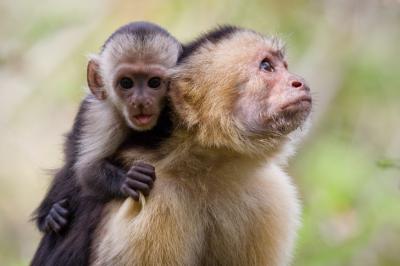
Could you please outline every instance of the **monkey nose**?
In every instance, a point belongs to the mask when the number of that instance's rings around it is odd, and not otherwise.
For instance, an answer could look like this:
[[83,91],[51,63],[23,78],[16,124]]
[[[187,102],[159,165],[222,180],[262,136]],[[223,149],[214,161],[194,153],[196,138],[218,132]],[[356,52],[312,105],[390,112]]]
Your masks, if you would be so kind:
[[306,85],[304,81],[299,79],[295,79],[297,80],[292,80],[290,83],[291,87],[298,90],[310,91],[310,88]]
[[302,82],[295,80],[297,81],[292,81],[292,87],[298,88],[302,86],[303,86]]
[[151,101],[148,99],[144,101],[144,106],[147,107],[151,106]]

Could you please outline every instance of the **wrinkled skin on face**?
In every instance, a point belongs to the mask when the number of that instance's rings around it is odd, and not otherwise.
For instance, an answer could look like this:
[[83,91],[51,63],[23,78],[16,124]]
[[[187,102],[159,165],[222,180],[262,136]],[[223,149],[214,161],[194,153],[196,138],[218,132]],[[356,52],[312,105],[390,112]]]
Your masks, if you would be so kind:
[[175,75],[172,79],[170,91],[172,101],[178,114],[187,128],[191,129],[193,135],[200,144],[209,147],[228,147],[229,149],[254,155],[267,155],[275,151],[287,140],[286,136],[300,127],[306,120],[311,110],[312,102],[309,88],[302,78],[289,72],[284,56],[282,45],[278,39],[267,37],[249,30],[236,30],[236,32],[217,41],[205,41],[201,47],[191,54],[188,58],[184,58],[179,65]]
[[300,126],[307,117],[311,110],[312,102],[310,91],[303,78],[293,74],[288,71],[286,62],[282,57],[280,53],[273,53],[267,49],[261,49],[253,61],[247,65],[249,77],[243,88],[239,88],[239,95],[234,107],[234,115],[239,122],[244,126],[248,134],[263,135],[286,135]]

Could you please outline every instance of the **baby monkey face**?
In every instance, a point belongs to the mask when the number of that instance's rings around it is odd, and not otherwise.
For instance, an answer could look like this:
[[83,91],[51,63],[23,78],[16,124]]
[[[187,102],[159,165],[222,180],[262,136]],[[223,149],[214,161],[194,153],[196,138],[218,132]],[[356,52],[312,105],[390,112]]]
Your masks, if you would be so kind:
[[125,63],[118,66],[114,74],[113,88],[117,97],[120,106],[122,106],[122,111],[127,124],[134,129],[140,131],[145,131],[153,128],[156,124],[161,111],[164,106],[165,98],[167,91],[167,83],[165,75],[165,71],[162,67],[155,65],[136,63]]
[[[133,129],[139,131],[144,131],[152,129],[157,123],[159,115],[165,104],[165,98],[167,91],[166,70],[163,66],[155,64],[136,62],[120,62],[110,71],[104,72],[100,75],[99,65],[96,61],[91,60],[88,65],[88,81],[89,87],[95,97],[102,101],[108,101],[116,107],[123,117],[127,125]],[[103,80],[110,81],[105,83]]]

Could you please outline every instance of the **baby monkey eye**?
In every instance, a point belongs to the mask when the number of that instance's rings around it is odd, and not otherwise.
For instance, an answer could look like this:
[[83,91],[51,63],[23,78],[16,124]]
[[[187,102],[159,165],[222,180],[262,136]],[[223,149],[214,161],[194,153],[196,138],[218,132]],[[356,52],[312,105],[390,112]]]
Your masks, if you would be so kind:
[[161,78],[157,77],[155,77],[151,78],[148,82],[148,85],[149,87],[154,89],[158,88],[161,84]]
[[132,79],[127,77],[123,77],[119,82],[120,86],[124,89],[129,89],[133,87],[134,85],[134,83]]
[[271,64],[268,60],[269,59],[264,59],[260,64],[260,69],[268,72],[273,72],[274,70],[274,69]]

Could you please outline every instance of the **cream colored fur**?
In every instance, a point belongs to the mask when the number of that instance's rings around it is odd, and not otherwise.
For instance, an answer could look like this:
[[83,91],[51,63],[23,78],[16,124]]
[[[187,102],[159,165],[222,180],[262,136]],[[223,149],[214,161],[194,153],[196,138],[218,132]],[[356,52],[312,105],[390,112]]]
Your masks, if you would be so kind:
[[106,230],[106,234],[101,236],[96,251],[94,265],[288,265],[299,221],[300,210],[295,189],[287,175],[273,163],[268,164],[242,157],[230,158],[228,154],[209,156],[202,151],[196,152],[194,147],[189,147],[183,142],[170,156],[156,164],[158,178],[144,208],[138,213],[130,200],[119,204],[114,202],[113,210],[109,212],[109,221],[102,230]]
[[77,160],[74,166],[76,171],[79,182],[85,175],[85,170],[90,168],[89,165],[96,162],[100,159],[108,157],[114,153],[125,138],[127,133],[128,129],[123,120],[109,101],[102,101],[90,96],[86,98],[89,102],[87,105],[88,110],[85,111],[82,118],[83,124],[81,128],[82,132],[78,141],[78,151]]

